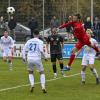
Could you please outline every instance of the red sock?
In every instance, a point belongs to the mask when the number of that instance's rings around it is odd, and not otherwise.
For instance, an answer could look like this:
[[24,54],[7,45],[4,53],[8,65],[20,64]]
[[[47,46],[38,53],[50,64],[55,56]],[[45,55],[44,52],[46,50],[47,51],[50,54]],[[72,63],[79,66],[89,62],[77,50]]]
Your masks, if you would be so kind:
[[71,54],[68,64],[68,66],[71,66],[75,58],[75,54]]

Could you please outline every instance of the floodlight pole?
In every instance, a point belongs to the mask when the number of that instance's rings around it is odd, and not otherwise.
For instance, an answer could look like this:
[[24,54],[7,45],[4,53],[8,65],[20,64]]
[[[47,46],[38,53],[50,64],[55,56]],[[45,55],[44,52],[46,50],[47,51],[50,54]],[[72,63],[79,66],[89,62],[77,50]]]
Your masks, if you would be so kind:
[[43,0],[43,37],[44,35],[44,2],[46,1]]
[[[11,3],[10,4],[11,0],[8,0],[8,7],[10,7]],[[10,19],[10,14],[8,14],[8,22]]]
[[93,26],[93,16],[94,18],[93,12],[94,14],[93,7],[93,0],[91,0],[91,22]]
[[79,0],[77,0],[77,13],[79,13]]
[[10,0],[8,0],[8,7],[10,7]]

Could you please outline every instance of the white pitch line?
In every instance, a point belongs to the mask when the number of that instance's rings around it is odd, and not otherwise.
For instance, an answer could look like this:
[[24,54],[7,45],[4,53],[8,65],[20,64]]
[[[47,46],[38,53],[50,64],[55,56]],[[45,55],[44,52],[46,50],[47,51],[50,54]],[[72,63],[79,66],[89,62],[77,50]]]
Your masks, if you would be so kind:
[[[8,90],[17,89],[17,88],[29,86],[31,84],[28,84],[24,85],[19,85],[14,87],[8,88],[0,89],[0,92],[7,91]],[[76,74],[70,75],[63,77],[56,78],[54,79],[46,80],[46,82],[49,82],[60,79],[68,77],[66,78],[71,77],[73,77],[81,74],[79,73]],[[40,84],[40,82],[36,82],[35,84]]]

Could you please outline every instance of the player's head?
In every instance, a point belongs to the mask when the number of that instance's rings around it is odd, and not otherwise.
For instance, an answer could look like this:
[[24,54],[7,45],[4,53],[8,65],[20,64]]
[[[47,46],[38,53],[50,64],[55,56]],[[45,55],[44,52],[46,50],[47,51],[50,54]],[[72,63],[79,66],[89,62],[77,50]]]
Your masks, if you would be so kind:
[[3,35],[7,38],[9,34],[7,30],[4,30],[4,31]]
[[86,31],[87,35],[91,38],[93,35],[94,37],[93,33],[94,32],[90,29],[87,29]]
[[34,30],[34,37],[39,37],[39,31],[38,30]]
[[78,22],[76,21],[81,21],[81,15],[80,14],[77,14],[73,15],[73,21]]
[[53,28],[52,27],[51,32],[53,35],[57,33],[57,28]]

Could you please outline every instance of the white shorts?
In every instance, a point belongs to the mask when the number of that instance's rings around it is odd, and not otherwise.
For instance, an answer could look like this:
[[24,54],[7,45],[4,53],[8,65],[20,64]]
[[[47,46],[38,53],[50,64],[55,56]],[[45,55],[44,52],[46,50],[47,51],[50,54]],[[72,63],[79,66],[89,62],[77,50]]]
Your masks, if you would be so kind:
[[41,59],[28,59],[27,61],[28,63],[27,68],[28,66],[28,70],[33,71],[34,71],[35,66],[36,68],[39,72],[44,71],[43,65]]
[[88,66],[90,64],[94,64],[95,58],[95,56],[91,56],[87,55],[89,56],[84,55],[82,59],[82,65]]
[[11,49],[3,49],[3,57],[12,57],[12,54]]

